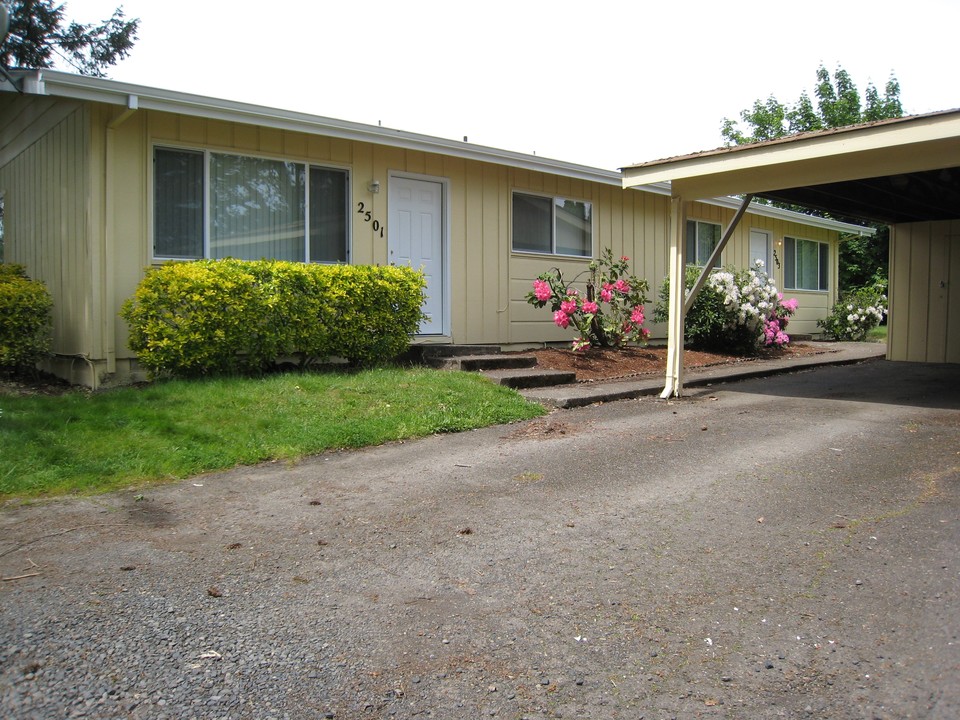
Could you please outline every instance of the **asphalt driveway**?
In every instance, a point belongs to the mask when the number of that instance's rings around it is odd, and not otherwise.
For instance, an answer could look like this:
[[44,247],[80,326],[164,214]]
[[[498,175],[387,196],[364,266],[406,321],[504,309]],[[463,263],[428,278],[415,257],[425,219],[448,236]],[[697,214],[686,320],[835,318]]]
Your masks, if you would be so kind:
[[0,520],[0,713],[3,717],[248,718],[956,718],[960,709],[960,367],[871,362],[700,388],[678,402],[645,398],[561,411],[535,421],[352,452],[326,454],[294,465],[271,464],[111,495],[4,508]]

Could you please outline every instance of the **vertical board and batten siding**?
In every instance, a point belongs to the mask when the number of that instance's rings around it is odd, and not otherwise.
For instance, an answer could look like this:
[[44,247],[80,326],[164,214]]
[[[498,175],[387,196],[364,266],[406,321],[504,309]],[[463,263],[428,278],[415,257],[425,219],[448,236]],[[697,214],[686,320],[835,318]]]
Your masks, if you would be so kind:
[[[387,224],[390,176],[434,179],[445,183],[445,227],[449,229],[448,261],[451,331],[447,340],[458,343],[505,343],[509,332],[507,282],[509,247],[508,217],[509,177],[506,167],[418,151],[143,110],[124,122],[116,131],[113,185],[124,201],[115,203],[112,218],[118,238],[115,287],[117,308],[132,295],[147,266],[152,262],[151,237],[152,147],[162,145],[258,155],[292,161],[346,168],[350,174],[350,260],[356,264],[388,264],[388,237],[381,238],[357,210],[360,202],[382,226]],[[117,347],[126,348],[127,328],[117,319]],[[373,180],[380,182],[380,192],[372,193],[368,187]]]
[[[652,317],[656,292],[665,275],[667,263],[666,233],[670,201],[668,197],[635,190],[623,190],[615,186],[575,180],[561,192],[550,183],[550,176],[526,171],[513,171],[514,179],[510,190],[538,192],[592,202],[594,255],[598,255],[609,247],[615,259],[626,255],[630,260],[630,268],[636,276],[649,282],[647,316]],[[511,322],[510,342],[516,344],[569,341],[573,336],[573,330],[555,327],[548,307],[536,308],[526,302],[526,296],[532,289],[533,280],[543,272],[558,268],[566,281],[575,279],[580,291],[584,292],[591,258],[573,258],[534,253],[515,252],[511,254],[510,290]]]
[[960,229],[959,220],[898,224],[891,229],[891,242],[888,333],[888,360],[960,363],[960,289]]
[[[650,282],[648,317],[652,317],[656,296],[667,269],[670,199],[663,195],[474,160],[296,132],[146,110],[129,113],[114,107],[43,102],[38,109],[63,114],[56,121],[33,125],[43,129],[0,167],[0,188],[6,200],[7,260],[25,263],[33,276],[47,281],[55,297],[55,353],[87,357],[109,373],[115,358],[129,364],[128,331],[118,313],[152,263],[152,148],[159,145],[241,153],[347,169],[350,175],[350,261],[356,264],[388,264],[388,236],[381,237],[358,210],[360,202],[381,225],[387,225],[390,177],[410,177],[443,181],[448,269],[449,333],[439,340],[462,344],[525,344],[570,341],[573,332],[556,328],[548,311],[531,307],[525,299],[535,277],[554,266],[585,281],[590,259],[512,252],[512,196],[517,190],[592,202],[594,255],[609,247],[615,257],[629,255],[634,273]],[[745,267],[750,226],[770,230],[780,244],[784,235],[831,242],[836,276],[836,233],[748,214],[723,260]],[[0,153],[14,145],[12,128],[24,125],[22,108],[14,113],[8,103],[0,106]],[[694,203],[690,217],[728,224],[734,210]],[[832,301],[831,293],[797,293],[803,311],[824,313]],[[801,317],[793,327],[798,331],[810,322]],[[380,193],[369,191],[372,180],[380,183]],[[652,326],[655,337],[663,337],[662,327]]]
[[97,330],[103,312],[93,297],[91,236],[96,232],[96,196],[92,194],[88,110],[76,103],[59,105],[45,98],[17,98],[0,108],[0,150],[3,160],[0,170],[0,190],[4,197],[5,261],[25,265],[30,277],[44,282],[54,299],[52,348],[54,353],[77,358],[82,373],[85,369],[83,357],[95,357],[104,351]]

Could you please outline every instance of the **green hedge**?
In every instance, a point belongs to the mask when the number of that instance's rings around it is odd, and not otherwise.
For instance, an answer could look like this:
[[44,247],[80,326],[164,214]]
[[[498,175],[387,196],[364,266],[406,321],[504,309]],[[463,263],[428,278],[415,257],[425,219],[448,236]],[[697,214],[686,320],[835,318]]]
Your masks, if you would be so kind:
[[228,259],[166,264],[147,273],[133,297],[124,304],[121,314],[130,326],[130,348],[138,353],[140,363],[153,372],[185,376],[264,371],[278,358],[292,356],[304,364],[317,359],[339,356],[361,366],[392,359],[407,349],[410,335],[416,332],[422,317],[424,277],[420,272],[401,267],[318,265],[276,261],[245,261]]
[[0,264],[0,369],[18,371],[34,369],[38,361],[49,352],[51,341],[52,299],[44,283],[29,279],[22,265]]

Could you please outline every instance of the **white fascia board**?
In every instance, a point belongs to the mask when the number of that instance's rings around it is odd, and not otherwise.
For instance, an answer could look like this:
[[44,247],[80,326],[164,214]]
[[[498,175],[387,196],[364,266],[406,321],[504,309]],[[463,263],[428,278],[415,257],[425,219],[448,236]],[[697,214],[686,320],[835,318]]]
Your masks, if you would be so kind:
[[233,122],[384,145],[503,165],[615,186],[621,186],[621,173],[557,160],[393,129],[237,102],[52,71],[43,70],[43,85],[47,95],[130,107],[132,97],[139,108]]

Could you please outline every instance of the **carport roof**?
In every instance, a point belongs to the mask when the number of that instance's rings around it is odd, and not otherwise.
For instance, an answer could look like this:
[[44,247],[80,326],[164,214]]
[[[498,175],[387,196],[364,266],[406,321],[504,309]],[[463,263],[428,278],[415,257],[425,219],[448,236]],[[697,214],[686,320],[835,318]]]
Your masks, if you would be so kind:
[[692,199],[746,193],[825,211],[837,216],[892,223],[960,218],[960,109],[944,111],[809,133],[638,164],[622,168],[624,188],[659,182],[671,182],[673,195]]

